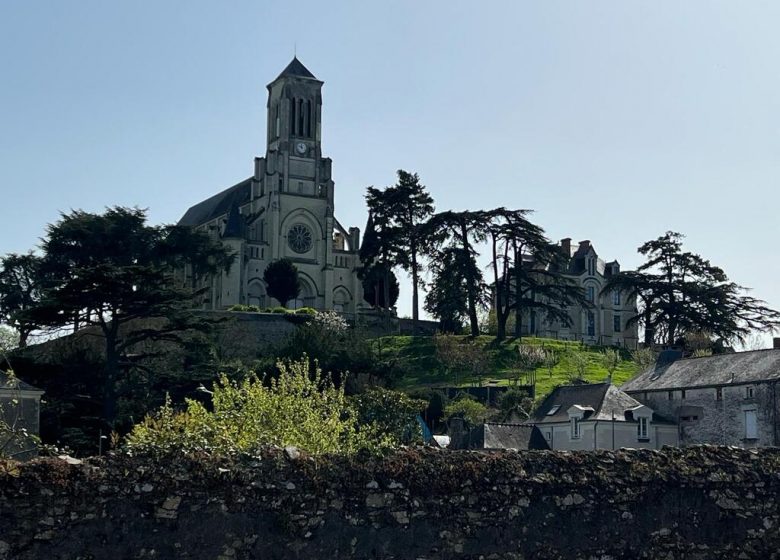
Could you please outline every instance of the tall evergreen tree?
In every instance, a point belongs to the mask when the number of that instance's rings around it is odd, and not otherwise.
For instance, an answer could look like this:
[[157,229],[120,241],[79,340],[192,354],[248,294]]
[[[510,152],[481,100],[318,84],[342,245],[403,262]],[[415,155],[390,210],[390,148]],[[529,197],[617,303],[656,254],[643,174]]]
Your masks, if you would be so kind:
[[458,248],[462,251],[461,256],[464,266],[462,273],[466,289],[469,326],[472,336],[479,336],[479,325],[477,313],[478,307],[483,306],[486,298],[486,288],[476,262],[477,252],[474,246],[486,240],[488,214],[483,211],[446,211],[435,214],[428,222],[426,226],[432,237],[432,241],[440,250],[446,247]]
[[476,268],[471,274],[481,278],[481,273],[473,259],[463,253],[462,249],[447,246],[433,257],[431,265],[433,276],[425,301],[424,307],[426,311],[439,320],[442,332],[460,333],[464,322],[468,316],[468,301],[467,288],[463,271],[470,267]]
[[11,327],[16,330],[19,336],[19,346],[23,348],[27,344],[29,336],[35,329],[36,325],[31,315],[31,311],[40,301],[40,280],[39,275],[40,257],[32,253],[21,255],[12,253],[0,258],[0,319]]
[[618,274],[608,281],[603,291],[617,290],[637,296],[641,308],[632,321],[641,323],[645,329],[646,341],[675,345],[687,334],[704,332],[730,342],[743,341],[753,331],[772,331],[780,329],[780,313],[768,307],[765,302],[749,295],[747,289],[729,280],[725,272],[699,255],[685,250],[682,245],[683,235],[669,231],[661,237],[643,244],[637,251],[647,259],[636,271]]
[[[366,198],[374,231],[369,239],[369,247],[364,253],[374,252],[381,256],[383,265],[400,267],[409,272],[412,278],[412,312],[415,328],[419,319],[419,290],[422,268],[421,255],[429,250],[431,238],[430,231],[424,224],[434,211],[433,200],[422,184],[417,174],[398,169],[396,184],[381,190],[369,187]],[[391,269],[386,267],[388,274]]]
[[543,229],[528,219],[529,210],[513,210],[498,208],[487,213],[488,219],[487,229],[492,251],[492,267],[494,274],[493,303],[497,321],[497,338],[501,341],[506,335],[506,326],[511,311],[515,312],[515,336],[521,338],[522,314],[543,316],[549,320],[558,321],[568,326],[571,322],[567,307],[572,305],[587,306],[583,290],[560,272],[563,263],[559,262],[560,253],[545,235]]
[[[177,248],[182,241],[173,242],[168,235],[168,228],[146,225],[146,211],[136,208],[114,207],[99,215],[78,210],[62,216],[57,223],[49,225],[42,246],[43,254],[40,266],[41,302],[31,311],[36,323],[57,329],[75,323],[83,327],[94,327],[102,336],[104,344],[103,399],[103,418],[112,428],[116,412],[117,390],[124,359],[140,343],[150,340],[182,342],[182,333],[189,329],[208,329],[207,322],[190,314],[193,292],[174,286],[171,280],[172,266],[182,258]],[[206,234],[189,231],[191,236],[198,237]],[[226,263],[231,261],[226,255],[219,262]],[[209,265],[204,261],[197,264],[204,269]],[[152,326],[150,319],[160,320]]]

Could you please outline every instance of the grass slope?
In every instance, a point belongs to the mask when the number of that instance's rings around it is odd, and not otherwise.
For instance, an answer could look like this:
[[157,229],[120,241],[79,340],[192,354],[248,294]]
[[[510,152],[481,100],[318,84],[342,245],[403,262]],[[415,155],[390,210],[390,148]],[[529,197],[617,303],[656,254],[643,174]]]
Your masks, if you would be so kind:
[[[584,346],[577,342],[529,337],[520,340],[509,339],[497,345],[493,336],[480,336],[474,341],[490,354],[491,369],[482,381],[497,381],[499,385],[512,384],[521,373],[513,366],[517,355],[517,348],[520,344],[539,346],[555,351],[562,358],[550,374],[544,367],[536,370],[537,398],[543,397],[555,386],[568,383],[574,371],[566,353],[582,351],[589,360],[585,379],[591,382],[603,382],[609,374],[600,360],[604,347]],[[383,358],[394,359],[403,374],[397,383],[398,388],[407,391],[428,387],[455,386],[455,377],[448,373],[436,358],[433,337],[391,336],[378,339],[376,343]],[[626,350],[621,352],[623,360],[614,374],[613,383],[620,385],[636,373],[637,367]],[[472,376],[460,376],[458,386],[477,385],[478,379]],[[467,344],[465,335],[462,341]]]

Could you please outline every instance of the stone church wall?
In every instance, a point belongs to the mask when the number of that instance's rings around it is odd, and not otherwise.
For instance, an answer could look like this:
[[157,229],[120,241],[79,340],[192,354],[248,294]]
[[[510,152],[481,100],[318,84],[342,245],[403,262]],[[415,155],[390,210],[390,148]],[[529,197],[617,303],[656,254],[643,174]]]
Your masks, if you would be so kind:
[[780,449],[743,450],[731,448],[692,447],[588,453],[528,452],[460,452],[412,448],[385,459],[311,459],[293,450],[275,450],[238,462],[203,459],[106,457],[72,465],[56,458],[0,468],[0,560],[116,558],[265,559],[565,559],[589,560],[646,559],[739,559],[780,558]]

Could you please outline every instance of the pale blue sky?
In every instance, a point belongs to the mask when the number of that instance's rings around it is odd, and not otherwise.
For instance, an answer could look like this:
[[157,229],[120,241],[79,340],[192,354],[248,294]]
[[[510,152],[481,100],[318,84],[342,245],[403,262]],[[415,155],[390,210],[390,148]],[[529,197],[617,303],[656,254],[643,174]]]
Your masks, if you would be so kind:
[[[187,207],[252,174],[252,157],[264,153],[266,85],[290,62],[296,42],[299,59],[324,82],[323,149],[334,162],[337,216],[344,225],[365,225],[363,197],[365,186],[390,184],[398,167],[419,172],[441,208],[531,207],[552,238],[591,239],[602,258],[619,260],[627,269],[640,263],[635,247],[671,228],[687,234],[689,245],[775,306],[780,308],[780,227],[778,223],[780,166],[780,3],[722,1],[434,1],[268,2],[136,1],[132,2],[0,0],[0,185],[4,210],[0,228],[0,253],[28,250],[61,210],[121,204],[148,207],[153,222],[175,222]],[[401,312],[409,313],[409,289],[403,288]]]

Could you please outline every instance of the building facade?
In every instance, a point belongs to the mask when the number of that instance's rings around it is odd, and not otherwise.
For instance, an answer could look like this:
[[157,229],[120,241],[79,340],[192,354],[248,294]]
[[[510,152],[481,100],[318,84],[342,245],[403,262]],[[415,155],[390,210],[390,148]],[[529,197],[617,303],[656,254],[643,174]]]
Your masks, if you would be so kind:
[[572,246],[571,239],[567,238],[561,241],[559,245],[564,258],[564,268],[561,272],[576,285],[582,288],[591,306],[573,306],[567,310],[570,317],[570,325],[550,320],[544,316],[532,312],[523,316],[521,331],[528,335],[580,341],[588,344],[611,345],[635,349],[638,343],[638,327],[636,323],[629,324],[629,319],[637,315],[636,301],[617,291],[602,294],[603,289],[610,277],[620,272],[619,261],[606,262],[599,257],[590,241],[581,241],[576,248]]
[[675,420],[679,427],[680,445],[706,444],[729,445],[749,448],[780,445],[780,349],[723,354],[706,357],[677,359],[672,351],[663,352],[656,364],[627,382],[621,388],[641,402]]
[[302,289],[299,297],[289,307],[309,307],[354,313],[363,305],[362,285],[358,278],[360,233],[357,227],[344,228],[334,216],[335,186],[332,176],[332,161],[321,154],[322,83],[295,57],[276,79],[268,85],[266,148],[265,157],[256,157],[252,176],[189,209],[178,223],[207,233],[227,245],[237,256],[231,269],[196,281],[207,292],[202,301],[202,308],[217,310],[236,304],[267,306],[279,305],[266,292],[263,276],[267,264],[282,258],[289,258],[298,268]]
[[553,390],[535,411],[528,423],[533,425],[538,429],[550,448],[554,450],[585,450],[631,448],[643,448],[658,449],[665,445],[678,445],[678,427],[670,420],[611,384],[602,383],[561,386]]

